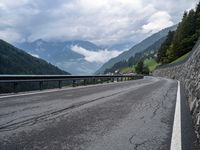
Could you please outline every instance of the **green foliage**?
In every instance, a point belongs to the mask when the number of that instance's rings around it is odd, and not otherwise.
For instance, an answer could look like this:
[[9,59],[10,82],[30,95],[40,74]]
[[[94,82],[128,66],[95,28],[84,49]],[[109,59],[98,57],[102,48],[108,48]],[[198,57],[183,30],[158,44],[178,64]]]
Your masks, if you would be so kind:
[[135,66],[131,66],[131,67],[122,68],[120,71],[123,73],[135,73]]
[[156,67],[157,65],[158,67],[158,64],[154,58],[148,58],[144,60],[144,65],[148,67],[150,72],[154,71]]
[[173,64],[183,60],[192,52],[189,52],[185,54],[172,62],[169,64]]
[[137,74],[144,74],[148,75],[149,73],[149,69],[145,64],[144,66],[144,61],[142,60],[140,60],[135,67],[135,70]]
[[166,39],[161,46],[158,51],[157,57],[157,61],[162,63],[163,64],[168,63],[168,57],[167,52],[170,48],[174,35],[174,31],[172,32],[171,30],[168,34]]
[[135,69],[136,73],[141,74],[142,74],[144,65],[143,61],[141,61],[143,60],[139,61],[135,67]]
[[166,40],[161,46],[158,52],[158,56],[157,61],[161,63],[162,64],[164,64],[172,62],[183,55],[189,52],[193,47],[198,39],[198,38],[200,35],[200,3],[199,3],[196,8],[196,10],[193,10],[193,9],[188,12],[184,12],[184,14],[182,20],[179,24],[175,33],[171,33],[170,31]]

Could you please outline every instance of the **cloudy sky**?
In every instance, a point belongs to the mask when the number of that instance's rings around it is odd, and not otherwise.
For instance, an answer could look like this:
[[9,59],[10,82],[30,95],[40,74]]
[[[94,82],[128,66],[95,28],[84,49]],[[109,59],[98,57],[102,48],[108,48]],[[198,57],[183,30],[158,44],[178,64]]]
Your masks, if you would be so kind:
[[88,40],[100,45],[110,45],[131,42],[136,43],[152,33],[164,28],[170,26],[179,22],[184,11],[194,7],[197,1],[193,0],[0,0],[0,38],[11,42],[32,41],[40,38],[48,41],[55,40],[59,41],[79,39],[80,40]]

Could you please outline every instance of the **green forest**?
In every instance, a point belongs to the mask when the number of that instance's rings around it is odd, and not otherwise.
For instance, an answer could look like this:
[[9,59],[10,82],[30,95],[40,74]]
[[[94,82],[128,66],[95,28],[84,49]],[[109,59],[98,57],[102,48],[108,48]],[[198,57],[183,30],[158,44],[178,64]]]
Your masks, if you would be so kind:
[[0,40],[0,74],[6,74],[25,75],[50,75],[48,74],[55,75],[66,75],[70,73],[64,71],[53,65],[43,60],[32,56],[25,52],[21,50],[2,40]]
[[188,12],[184,12],[184,14],[182,20],[178,25],[177,30],[174,32],[169,32],[167,37],[163,44],[161,46],[158,52],[157,61],[162,64],[167,64],[172,62],[191,51],[193,47],[197,41],[200,35],[200,3],[199,3],[194,11],[194,9],[193,9]]

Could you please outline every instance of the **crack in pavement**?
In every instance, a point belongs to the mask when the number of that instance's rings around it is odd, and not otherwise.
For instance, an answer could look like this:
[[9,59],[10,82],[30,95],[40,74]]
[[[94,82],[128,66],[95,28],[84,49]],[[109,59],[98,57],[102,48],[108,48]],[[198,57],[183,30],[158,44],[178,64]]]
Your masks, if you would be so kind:
[[147,143],[151,142],[151,141],[155,140],[155,138],[148,140],[144,140],[144,141],[139,143],[133,142],[133,137],[134,139],[135,135],[136,134],[132,135],[129,139],[130,144],[134,145],[134,150],[138,150],[138,148],[146,144]]
[[155,117],[157,113],[157,112],[160,108],[160,104],[157,104],[155,110],[153,111],[153,115],[152,113],[151,119]]
[[65,111],[66,111],[82,106],[87,104],[90,103],[94,102],[98,100],[114,96],[119,95],[124,92],[128,90],[122,90],[124,91],[119,91],[121,92],[114,93],[110,95],[101,97],[91,100],[89,100],[85,102],[81,102],[74,104],[71,105],[71,106],[51,112],[52,111],[48,111],[49,113],[37,116],[37,117],[30,118],[25,120],[13,123],[10,122],[12,122],[16,120],[18,119],[16,119],[12,120],[4,124],[0,125],[0,132],[13,130],[26,125],[33,125],[39,121],[43,121],[48,118],[48,116],[54,115],[54,116]]
[[[99,97],[91,100],[86,100],[88,101],[81,102],[74,104],[71,105],[65,108],[57,110],[52,110],[41,113],[36,116],[22,120],[23,121],[13,122],[21,118],[14,119],[5,123],[0,125],[0,132],[14,130],[20,127],[22,127],[26,125],[28,125],[30,126],[35,124],[39,122],[40,121],[51,120],[55,118],[52,118],[56,115],[58,115],[63,112],[74,109],[75,108],[91,103],[101,99],[108,98],[114,96],[120,95],[122,93],[126,92],[130,90],[132,90],[132,88],[126,88],[122,90],[108,95]],[[142,88],[142,87],[153,83],[146,83],[136,87],[137,88]],[[54,116],[50,118],[47,117],[52,116]],[[134,86],[133,88],[135,88]]]

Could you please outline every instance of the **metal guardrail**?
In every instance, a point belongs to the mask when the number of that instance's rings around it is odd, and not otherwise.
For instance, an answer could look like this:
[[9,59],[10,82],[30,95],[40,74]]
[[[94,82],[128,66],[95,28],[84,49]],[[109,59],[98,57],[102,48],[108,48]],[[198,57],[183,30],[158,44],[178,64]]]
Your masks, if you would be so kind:
[[[79,85],[84,85],[100,83],[107,82],[111,82],[118,81],[116,82],[122,81],[140,79],[144,78],[143,77],[142,75],[85,75],[81,76],[63,75],[0,75],[0,83],[13,83],[13,92],[17,92],[17,87],[19,83],[36,82],[40,83],[39,84],[39,89],[42,90],[43,88],[43,83],[46,82],[54,81],[58,83],[57,84],[58,88],[62,88],[62,82],[67,81],[72,84],[73,87]],[[1,90],[0,92],[1,94]]]

